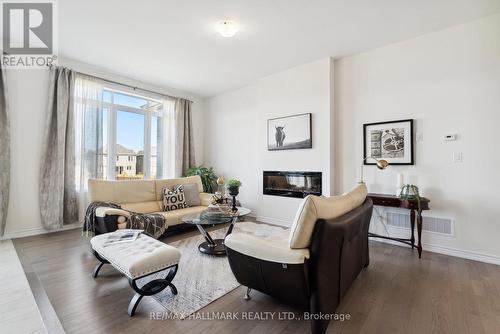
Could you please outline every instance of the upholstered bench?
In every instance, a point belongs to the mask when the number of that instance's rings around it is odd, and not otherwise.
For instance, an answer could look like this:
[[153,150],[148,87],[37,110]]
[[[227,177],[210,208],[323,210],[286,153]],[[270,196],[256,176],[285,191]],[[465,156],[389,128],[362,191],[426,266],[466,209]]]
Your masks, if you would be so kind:
[[[133,241],[113,244],[109,243],[108,237],[114,232],[96,236],[91,239],[91,243],[94,254],[100,262],[94,270],[93,277],[97,278],[99,272],[103,265],[108,263],[127,277],[130,285],[136,293],[129,303],[128,312],[129,316],[133,316],[137,307],[143,296],[150,296],[158,293],[169,286],[173,294],[177,294],[177,289],[171,282],[177,271],[179,261],[181,254],[176,248],[168,245],[143,234],[139,235],[137,239]],[[140,288],[137,284],[137,280],[156,273],[169,269],[170,268],[164,279],[155,279],[147,283]]]

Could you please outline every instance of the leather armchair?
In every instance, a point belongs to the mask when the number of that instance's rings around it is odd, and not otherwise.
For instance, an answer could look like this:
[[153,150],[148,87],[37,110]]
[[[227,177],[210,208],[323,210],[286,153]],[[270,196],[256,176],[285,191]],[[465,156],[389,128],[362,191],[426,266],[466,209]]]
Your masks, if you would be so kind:
[[[254,236],[238,233],[229,234],[225,242],[229,263],[234,274],[239,283],[248,287],[245,299],[249,299],[249,290],[254,289],[274,297],[291,306],[312,314],[333,314],[351,284],[363,268],[369,265],[368,232],[373,204],[370,198],[366,198],[366,186],[360,185],[349,193],[339,196],[324,198],[309,196],[303,202],[290,232],[270,240],[263,240]],[[314,316],[311,322],[311,333],[325,333],[329,320],[317,320]]]

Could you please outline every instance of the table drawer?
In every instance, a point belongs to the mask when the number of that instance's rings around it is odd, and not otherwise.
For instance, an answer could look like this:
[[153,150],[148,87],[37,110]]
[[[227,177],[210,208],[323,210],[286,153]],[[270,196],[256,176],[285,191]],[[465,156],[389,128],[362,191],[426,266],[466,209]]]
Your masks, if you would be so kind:
[[375,205],[383,206],[396,207],[400,207],[401,203],[401,201],[400,199],[395,197],[393,198],[385,198],[373,197],[369,196],[372,198],[374,206]]

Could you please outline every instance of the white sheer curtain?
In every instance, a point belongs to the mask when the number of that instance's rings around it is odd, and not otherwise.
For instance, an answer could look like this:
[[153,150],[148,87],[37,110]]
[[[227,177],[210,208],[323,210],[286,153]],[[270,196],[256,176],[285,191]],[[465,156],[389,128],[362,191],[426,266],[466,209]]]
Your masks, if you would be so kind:
[[88,206],[87,193],[87,184],[89,178],[105,178],[106,176],[104,148],[103,145],[105,132],[103,126],[103,119],[104,115],[103,104],[103,87],[100,80],[89,76],[78,74],[75,77],[74,103],[75,119],[75,185],[78,196],[79,212],[79,218],[82,220],[84,216],[84,210]]
[[173,178],[181,175],[176,175],[176,134],[177,136],[176,127],[176,121],[175,104],[176,100],[174,98],[164,97],[162,101],[163,103],[163,113],[162,122],[163,128],[162,135],[163,133],[162,158],[162,178]]

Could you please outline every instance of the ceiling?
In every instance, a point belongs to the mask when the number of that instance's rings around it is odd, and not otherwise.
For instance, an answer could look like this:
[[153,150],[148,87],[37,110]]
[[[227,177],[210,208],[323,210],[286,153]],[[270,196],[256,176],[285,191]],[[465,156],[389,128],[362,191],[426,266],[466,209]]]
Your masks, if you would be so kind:
[[[59,55],[104,68],[111,72],[153,84],[180,89],[201,97],[212,96],[222,92],[247,85],[259,78],[282,70],[328,56],[337,57],[370,49],[414,37],[495,13],[500,11],[500,0],[273,0],[155,0],[143,1],[121,0],[64,0],[58,2],[59,20]],[[240,25],[240,31],[232,38],[219,37],[214,28],[215,22],[229,17]]]

